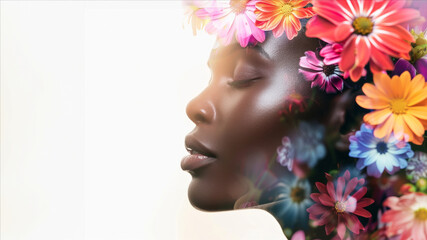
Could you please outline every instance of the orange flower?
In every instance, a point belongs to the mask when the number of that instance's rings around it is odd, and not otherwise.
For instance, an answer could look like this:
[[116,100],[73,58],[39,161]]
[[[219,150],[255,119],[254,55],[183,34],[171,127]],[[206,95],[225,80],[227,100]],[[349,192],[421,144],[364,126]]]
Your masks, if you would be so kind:
[[307,0],[261,0],[256,3],[256,8],[255,13],[257,16],[256,26],[261,29],[267,31],[273,30],[273,35],[277,38],[279,37],[286,31],[287,38],[290,40],[297,36],[299,30],[301,30],[301,24],[299,19],[312,17],[315,14],[311,7],[303,8],[311,1]]
[[369,124],[375,127],[374,134],[377,138],[389,137],[393,133],[396,138],[400,140],[405,140],[421,145],[424,139],[423,136],[427,127],[427,85],[423,76],[420,74],[416,76],[411,80],[410,72],[406,71],[399,76],[394,76],[390,79],[389,75],[382,73],[374,74],[374,85],[367,83],[361,88],[366,96],[357,96],[356,101],[361,107],[375,110],[364,116],[364,121]]

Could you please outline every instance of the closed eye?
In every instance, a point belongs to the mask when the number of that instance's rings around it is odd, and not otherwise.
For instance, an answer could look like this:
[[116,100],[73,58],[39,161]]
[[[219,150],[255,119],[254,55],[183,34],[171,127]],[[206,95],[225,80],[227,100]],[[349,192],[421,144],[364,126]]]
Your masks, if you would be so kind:
[[232,87],[237,89],[242,88],[248,87],[254,83],[255,82],[261,79],[261,77],[257,77],[255,78],[240,80],[233,80],[228,82],[227,84]]

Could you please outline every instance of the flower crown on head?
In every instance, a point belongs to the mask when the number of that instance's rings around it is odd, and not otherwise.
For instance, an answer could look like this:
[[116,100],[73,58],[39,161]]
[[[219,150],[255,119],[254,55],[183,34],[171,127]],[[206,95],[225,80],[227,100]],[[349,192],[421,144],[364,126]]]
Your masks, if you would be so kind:
[[[407,168],[406,180],[412,182],[404,185],[401,198],[389,196],[383,205],[392,208],[381,216],[382,224],[397,221],[401,224],[389,224],[382,227],[388,237],[400,235],[403,239],[427,239],[427,157],[426,148],[423,144],[427,127],[427,39],[423,14],[419,12],[427,9],[427,1],[385,0],[249,0],[205,1],[189,0],[184,2],[189,8],[188,15],[194,32],[204,29],[210,34],[215,34],[223,45],[227,45],[235,38],[243,48],[251,44],[262,43],[265,39],[265,31],[271,31],[274,37],[278,38],[285,34],[289,41],[296,37],[305,24],[305,33],[307,37],[320,39],[324,43],[317,51],[305,51],[305,56],[301,56],[299,72],[312,87],[316,87],[329,94],[341,93],[345,86],[363,79],[362,94],[356,97],[356,103],[361,107],[372,111],[363,116],[364,125],[350,139],[350,157],[357,158],[356,168],[360,170],[366,169],[369,176],[380,178],[385,171],[392,176],[402,169]],[[324,224],[328,235],[334,227],[325,222],[321,215],[323,208],[335,203],[335,214],[347,212],[351,207],[356,215],[366,217],[372,216],[363,209],[353,206],[345,205],[350,203],[339,200],[340,206],[336,205],[336,195],[331,198],[326,197],[331,192],[328,178],[328,187],[317,185],[320,192],[312,197],[316,204],[309,208],[310,218],[320,225]],[[363,227],[354,215],[342,220],[353,234],[358,234]],[[360,194],[359,198],[352,202],[362,207],[372,204],[371,200],[360,199],[365,194]],[[347,229],[338,221],[336,226],[339,239],[343,239]],[[290,154],[286,153],[279,162],[290,169],[292,164],[286,160]],[[351,182],[349,173],[337,180],[342,186],[347,181]],[[413,222],[425,224],[415,226],[416,230],[412,231],[411,227]],[[289,149],[291,142],[287,138],[286,145]],[[411,148],[421,149],[414,154]],[[285,146],[278,150],[281,154]],[[398,217],[407,217],[404,221]],[[347,225],[350,221],[356,225]],[[413,218],[407,216],[413,213]]]

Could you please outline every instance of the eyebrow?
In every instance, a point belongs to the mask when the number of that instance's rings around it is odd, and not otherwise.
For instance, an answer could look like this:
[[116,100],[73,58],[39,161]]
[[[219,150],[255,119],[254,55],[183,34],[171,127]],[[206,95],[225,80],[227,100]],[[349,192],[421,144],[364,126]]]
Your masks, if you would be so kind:
[[[231,54],[235,51],[241,49],[245,49],[246,51],[250,49],[254,49],[255,50],[265,57],[270,60],[271,58],[269,54],[259,45],[255,45],[246,47],[247,48],[242,48],[239,43],[235,43],[227,46],[226,45],[223,51],[225,56]],[[211,66],[210,62],[212,61],[213,56],[217,51],[217,49],[213,49],[215,50],[212,50],[209,58],[207,64],[209,66]]]

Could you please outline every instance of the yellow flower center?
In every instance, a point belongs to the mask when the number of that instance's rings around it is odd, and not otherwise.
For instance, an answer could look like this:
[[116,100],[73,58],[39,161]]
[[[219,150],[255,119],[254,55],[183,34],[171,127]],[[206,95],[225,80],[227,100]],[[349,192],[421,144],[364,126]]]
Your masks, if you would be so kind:
[[291,5],[292,4],[287,3],[283,4],[280,8],[280,13],[285,16],[289,16],[293,11],[293,6]]
[[293,202],[298,203],[302,202],[305,198],[305,190],[302,188],[298,187],[294,187],[293,189],[292,187],[291,193],[290,195]]
[[345,212],[346,210],[346,204],[343,202],[338,201],[338,202],[335,203],[335,210],[339,213]]
[[393,114],[401,115],[399,114],[405,114],[407,110],[407,104],[405,99],[394,99],[390,101],[390,108]]
[[240,13],[244,12],[246,9],[246,7],[248,0],[231,0],[230,2],[230,6],[231,8],[234,12],[239,14]]
[[414,213],[415,217],[415,219],[422,221],[426,221],[427,219],[427,209],[425,208],[421,208],[417,209]]
[[369,35],[373,30],[373,25],[374,25],[371,19],[372,18],[364,17],[359,17],[354,20],[352,25],[356,34],[363,35]]

